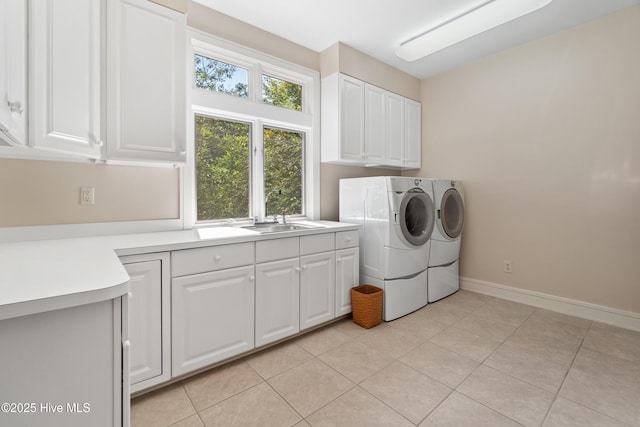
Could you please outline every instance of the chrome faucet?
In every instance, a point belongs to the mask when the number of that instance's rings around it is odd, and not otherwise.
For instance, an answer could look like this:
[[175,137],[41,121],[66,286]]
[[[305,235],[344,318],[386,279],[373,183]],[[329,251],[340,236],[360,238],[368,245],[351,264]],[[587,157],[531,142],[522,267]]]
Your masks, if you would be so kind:
[[265,204],[264,221],[265,223],[270,222],[277,223],[277,216],[273,214],[273,219],[272,221],[268,221],[268,203],[269,199],[272,194],[278,194],[278,195],[282,194],[282,190],[278,189],[275,189],[270,191],[267,195],[265,199]]

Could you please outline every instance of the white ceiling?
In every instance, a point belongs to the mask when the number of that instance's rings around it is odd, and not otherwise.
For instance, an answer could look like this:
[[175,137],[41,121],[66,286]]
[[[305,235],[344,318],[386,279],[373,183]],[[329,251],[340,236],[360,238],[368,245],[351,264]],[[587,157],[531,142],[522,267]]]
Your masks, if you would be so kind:
[[394,51],[400,44],[487,1],[483,0],[194,0],[206,6],[318,52],[340,41],[381,61],[420,78],[427,77],[508,48],[552,34],[559,31],[631,6],[640,4],[640,0],[555,0],[544,8],[412,63],[406,62],[396,57]]

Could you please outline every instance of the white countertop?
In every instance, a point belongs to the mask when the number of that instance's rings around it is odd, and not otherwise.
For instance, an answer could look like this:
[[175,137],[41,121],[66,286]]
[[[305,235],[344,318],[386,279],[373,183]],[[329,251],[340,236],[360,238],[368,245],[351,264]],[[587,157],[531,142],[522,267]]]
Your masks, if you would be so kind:
[[306,222],[314,228],[276,233],[262,233],[237,227],[212,227],[178,231],[24,242],[0,244],[0,320],[15,317],[115,298],[129,292],[129,277],[117,256],[177,250],[208,246],[357,229],[358,225],[325,221]]

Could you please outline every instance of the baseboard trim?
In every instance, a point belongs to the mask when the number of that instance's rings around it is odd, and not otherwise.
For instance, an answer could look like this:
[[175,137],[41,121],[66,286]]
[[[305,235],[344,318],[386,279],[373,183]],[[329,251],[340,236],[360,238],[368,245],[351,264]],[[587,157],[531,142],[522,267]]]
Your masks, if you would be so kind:
[[500,298],[558,312],[636,331],[640,331],[640,313],[621,310],[599,305],[533,291],[521,289],[490,282],[460,276],[460,285],[462,289]]

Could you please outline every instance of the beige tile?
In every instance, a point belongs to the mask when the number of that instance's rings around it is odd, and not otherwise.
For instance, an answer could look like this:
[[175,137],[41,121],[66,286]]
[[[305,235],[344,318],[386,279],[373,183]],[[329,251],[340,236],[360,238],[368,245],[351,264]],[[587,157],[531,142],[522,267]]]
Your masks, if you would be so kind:
[[587,333],[588,328],[557,321],[552,319],[531,316],[519,329],[523,332],[529,332],[529,331],[545,335],[553,338],[575,342],[581,341]]
[[388,325],[405,332],[413,334],[425,340],[430,338],[449,326],[450,325],[426,317],[417,313],[413,313],[388,323]]
[[[540,319],[563,323],[571,325],[577,327],[586,331],[591,326],[592,322],[589,320],[582,318],[568,315],[557,312],[552,311],[539,308],[532,314],[531,318]],[[585,336],[583,333],[581,337]]]
[[371,347],[391,357],[396,359],[407,353],[421,344],[426,340],[413,334],[402,331],[387,324],[383,324],[372,329],[357,339],[358,341]]
[[195,407],[199,411],[223,400],[258,384],[264,380],[245,362],[234,362],[206,372],[184,381],[184,386]]
[[267,379],[285,371],[313,357],[312,355],[294,342],[286,342],[258,353],[249,357],[246,361],[262,378]]
[[535,310],[533,307],[505,300],[495,299],[474,311],[474,314],[497,322],[507,323],[514,326],[519,326],[532,315]]
[[529,327],[525,329],[519,329],[506,340],[504,344],[517,347],[539,357],[553,361],[566,366],[570,366],[580,345],[581,340],[575,339],[566,339],[564,340],[548,336],[542,331],[536,328]]
[[441,402],[451,393],[452,389],[411,368],[401,362],[396,362],[363,382],[360,386],[414,423],[419,423]]
[[431,338],[429,341],[462,355],[482,363],[501,343],[489,338],[478,336],[452,326]]
[[413,424],[391,409],[387,406],[358,387],[356,387],[316,412],[307,418],[311,425],[320,427],[324,426],[339,427],[367,426],[368,427],[384,426],[405,427],[413,426]]
[[468,358],[452,352],[433,343],[427,342],[401,358],[400,361],[451,387],[456,387],[475,369],[479,366],[479,363]]
[[131,400],[131,427],[138,427],[168,426],[168,425],[188,417],[196,412],[190,400],[181,384],[174,384]]
[[479,336],[489,338],[496,341],[502,342],[512,334],[517,328],[515,325],[508,323],[484,317],[475,313],[470,313],[469,315],[461,319],[454,324],[456,328],[461,329],[469,333]]
[[196,414],[189,417],[174,424],[171,424],[171,427],[205,427],[201,420],[199,415]]
[[457,391],[489,407],[514,420],[527,426],[540,426],[554,398],[554,394],[488,367],[480,366],[458,387]]
[[496,298],[490,296],[464,290],[460,290],[455,293],[438,302],[445,302],[454,303],[456,307],[471,312],[486,304]]
[[455,322],[469,314],[469,311],[459,308],[453,303],[448,303],[445,301],[439,301],[434,303],[429,304],[425,307],[415,312],[415,314],[425,316],[426,318],[441,322],[450,325],[454,324]]
[[334,368],[355,383],[361,382],[382,369],[392,363],[394,359],[366,345],[359,342],[351,341],[326,352],[318,357],[328,365]]
[[354,384],[336,371],[317,359],[312,359],[268,380],[269,384],[301,414],[306,417],[342,394],[354,386]]
[[601,352],[627,360],[640,363],[640,332],[633,331],[603,324],[594,323],[592,327],[587,334],[584,341],[584,347]]
[[296,343],[310,353],[316,356],[340,345],[352,339],[353,337],[339,330],[338,328],[325,327],[309,333],[295,340]]
[[454,392],[433,412],[429,416],[419,427],[454,426],[495,427],[518,427],[520,424],[483,405],[480,404],[459,393]]
[[640,364],[591,350],[583,348],[578,354],[560,391],[561,396],[588,407],[616,419],[635,425],[640,425]]
[[568,370],[567,366],[559,364],[549,360],[540,358],[524,350],[512,346],[502,345],[484,362],[484,364],[502,372],[511,375],[529,383],[551,392],[557,392],[561,385]]
[[367,329],[366,329],[355,323],[354,323],[352,318],[348,317],[333,324],[328,326],[350,337],[351,338],[355,338],[367,332]]
[[266,383],[262,383],[254,387],[232,397],[199,413],[207,427],[226,426],[260,427],[265,426],[290,426],[301,420],[300,415],[290,406]]
[[308,422],[303,419],[298,423],[293,426],[294,427],[309,427],[311,426]]
[[554,403],[543,425],[545,427],[564,427],[569,426],[592,427],[628,427],[628,425],[617,421],[611,418],[569,400],[558,397]]

